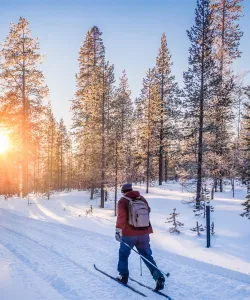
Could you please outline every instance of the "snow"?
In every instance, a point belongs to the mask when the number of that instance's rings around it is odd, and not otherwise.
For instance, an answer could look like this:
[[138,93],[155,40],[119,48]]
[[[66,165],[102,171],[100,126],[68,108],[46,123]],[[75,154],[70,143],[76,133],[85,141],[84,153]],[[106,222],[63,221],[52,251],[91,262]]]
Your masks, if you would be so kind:
[[[142,297],[127,289],[94,270],[93,264],[115,276],[117,263],[119,245],[114,238],[115,217],[113,211],[114,201],[105,202],[105,208],[100,210],[98,200],[89,200],[89,192],[74,192],[54,194],[50,200],[32,196],[29,201],[33,204],[29,205],[27,199],[11,198],[7,200],[0,198],[0,299],[7,300],[26,299],[24,300],[57,299],[81,300],[86,299],[142,299]],[[147,199],[151,207],[151,222],[155,231],[151,236],[151,244],[154,257],[158,265],[163,271],[171,273],[164,291],[175,300],[184,299],[224,299],[250,299],[250,243],[249,220],[239,216],[243,209],[241,205],[246,194],[246,188],[238,185],[234,199],[229,185],[223,193],[216,193],[212,205],[216,208],[211,220],[215,223],[215,235],[211,237],[211,248],[207,249],[205,232],[198,236],[189,229],[196,225],[196,219],[205,226],[205,219],[201,217],[195,217],[190,206],[183,204],[183,200],[191,199],[194,194],[181,189],[179,183],[172,182],[161,186],[152,187],[149,194],[145,194],[145,187],[136,187]],[[143,264],[143,277],[140,276],[140,262],[136,254],[132,253],[129,261],[130,273],[132,277],[153,287],[154,282],[146,267]],[[164,223],[174,208],[180,213],[178,220],[185,224],[179,235],[169,233],[168,228],[172,225]],[[131,286],[148,295],[148,299],[161,299],[162,297],[130,281]],[[93,216],[84,214],[93,205]]]

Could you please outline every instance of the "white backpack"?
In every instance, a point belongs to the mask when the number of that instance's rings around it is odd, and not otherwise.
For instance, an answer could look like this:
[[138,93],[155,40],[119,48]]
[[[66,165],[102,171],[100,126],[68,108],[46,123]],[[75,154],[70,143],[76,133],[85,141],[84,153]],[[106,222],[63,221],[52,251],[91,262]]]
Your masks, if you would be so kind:
[[121,197],[129,200],[129,205],[128,214],[129,216],[128,223],[136,228],[142,228],[140,229],[146,228],[150,226],[149,209],[147,204],[140,198],[132,199],[126,196]]

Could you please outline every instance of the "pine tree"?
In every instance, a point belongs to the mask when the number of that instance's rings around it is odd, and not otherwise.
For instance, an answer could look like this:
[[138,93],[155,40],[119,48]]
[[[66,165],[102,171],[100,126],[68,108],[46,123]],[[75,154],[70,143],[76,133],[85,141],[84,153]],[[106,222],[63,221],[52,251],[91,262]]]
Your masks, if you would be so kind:
[[73,151],[73,144],[72,137],[70,133],[68,133],[67,145],[66,158],[66,167],[67,171],[66,176],[66,186],[68,191],[71,191],[71,189],[76,188],[75,181],[75,165]]
[[143,86],[140,97],[138,98],[136,103],[137,107],[137,111],[136,113],[138,117],[137,119],[138,121],[137,125],[139,138],[138,149],[140,153],[142,160],[146,162],[143,173],[146,178],[146,193],[148,193],[150,181],[155,178],[154,171],[154,167],[153,160],[155,157],[155,145],[157,145],[156,139],[156,126],[157,119],[159,115],[159,106],[157,105],[159,102],[158,98],[159,96],[158,91],[158,87],[155,81],[155,77],[154,70],[149,69],[143,82]]
[[56,163],[57,151],[56,142],[57,130],[56,125],[56,121],[52,110],[50,102],[46,110],[46,124],[44,138],[44,142],[43,146],[45,151],[44,156],[44,160],[45,166],[44,164],[43,183],[43,191],[46,195],[49,200],[52,191],[57,189],[58,188],[57,183],[57,175],[56,170],[57,172]]
[[125,175],[124,178],[125,181],[130,182],[132,181],[132,160],[131,162],[132,154],[132,143],[131,138],[132,140],[133,124],[133,105],[131,97],[131,92],[128,85],[128,79],[125,70],[124,70],[120,79],[120,83],[118,88],[116,92],[117,92],[117,103],[119,107],[120,116],[119,117],[120,121],[120,125],[121,133],[121,149],[123,157],[122,160],[123,160],[122,167],[124,170]]
[[93,198],[93,193],[95,188],[101,188],[101,202],[100,206],[104,208],[104,195],[105,175],[107,163],[107,132],[109,129],[109,110],[110,98],[112,94],[114,78],[113,71],[113,66],[110,66],[105,60],[105,50],[101,36],[102,34],[98,27],[94,26],[87,34],[84,43],[79,52],[79,71],[76,77],[77,89],[72,105],[73,117],[73,126],[75,138],[77,145],[78,166],[83,172],[81,175],[84,181],[84,185],[91,189],[91,198]]
[[216,73],[213,55],[214,32],[212,29],[212,13],[209,0],[198,0],[196,10],[195,25],[187,33],[191,43],[189,61],[190,66],[188,71],[184,73],[185,87],[185,102],[186,112],[185,117],[188,121],[189,129],[189,137],[194,139],[194,143],[197,139],[197,177],[196,200],[196,204],[198,209],[201,196],[202,181],[203,173],[203,156],[205,148],[203,135],[206,130],[206,117],[209,104],[214,93],[214,83],[216,80]]
[[[30,189],[29,186],[29,161],[32,144],[32,137],[34,142],[35,140],[34,135],[39,123],[39,116],[43,108],[42,105],[42,100],[48,95],[48,90],[44,80],[43,72],[37,67],[41,63],[42,57],[39,53],[39,45],[38,40],[31,37],[31,32],[29,28],[29,22],[21,16],[17,24],[11,24],[9,33],[6,38],[2,46],[0,53],[0,79],[4,87],[5,93],[12,93],[16,96],[11,99],[15,102],[10,104],[10,109],[17,109],[17,115],[21,123],[21,143],[22,147],[21,151],[22,155],[22,197],[26,196]],[[18,102],[17,106],[14,104]]]
[[[73,126],[77,150],[78,166],[79,171],[82,171],[81,178],[83,182],[80,185],[84,184],[85,187],[91,188],[91,197],[94,189],[94,172],[98,173],[96,179],[100,181],[99,173],[100,165],[100,151],[96,151],[100,149],[100,142],[101,131],[100,127],[101,119],[99,107],[101,102],[102,96],[99,91],[102,77],[100,70],[103,64],[104,56],[104,49],[102,41],[97,29],[98,28],[92,28],[87,34],[84,43],[79,52],[79,72],[76,77],[77,91],[72,105],[73,115]],[[94,158],[96,155],[96,161]]]
[[232,133],[232,121],[234,117],[233,113],[234,95],[236,86],[235,85],[235,80],[231,68],[233,61],[241,56],[241,52],[239,50],[240,39],[243,34],[238,23],[241,16],[242,8],[242,0],[213,0],[211,6],[214,21],[213,25],[216,37],[214,42],[215,54],[215,60],[219,69],[220,79],[218,83],[217,92],[213,105],[213,110],[211,115],[213,120],[212,123],[214,137],[213,148],[215,164],[214,163],[215,183],[215,189],[217,189],[217,179],[219,179],[220,187],[220,191],[222,192],[222,187],[223,177],[228,176],[227,159],[230,151],[228,147]]
[[108,139],[109,141],[108,145],[109,149],[109,177],[114,178],[115,192],[115,216],[116,214],[116,208],[117,194],[118,184],[121,184],[126,181],[131,183],[132,179],[132,176],[131,172],[132,168],[132,163],[131,159],[132,153],[132,144],[130,140],[133,126],[133,104],[130,96],[131,92],[128,85],[128,80],[124,69],[118,88],[114,91],[114,96],[110,104],[110,127]]
[[57,172],[57,182],[58,190],[64,190],[66,187],[67,172],[66,167],[66,157],[68,150],[69,152],[70,145],[70,141],[68,135],[67,129],[64,123],[63,119],[61,119],[59,124],[58,125],[57,142],[56,140],[58,150],[57,151],[57,167],[58,165]]
[[144,153],[145,147],[143,147],[142,139],[144,135],[142,137],[142,132],[144,132],[143,127],[144,129],[144,122],[142,122],[142,121],[144,117],[143,111],[144,113],[144,105],[143,101],[141,101],[140,97],[139,97],[135,99],[135,108],[133,116],[134,118],[134,125],[135,139],[134,137],[135,148],[133,152],[134,156],[134,166],[135,182],[140,181],[140,183],[145,181],[144,167],[145,157]]
[[106,177],[108,166],[109,162],[107,158],[109,149],[108,148],[108,144],[107,140],[109,135],[110,125],[110,106],[111,100],[113,96],[114,71],[114,66],[108,64],[110,63],[104,61],[103,70],[103,77],[101,91],[102,89],[102,102],[101,111],[102,119],[101,117],[102,127],[102,136],[101,159],[101,164],[102,168],[101,175],[101,207],[104,208],[104,202],[107,197],[107,192],[105,196],[105,187],[108,181]]
[[217,50],[215,54],[217,60],[219,64],[221,74],[222,78],[228,71],[228,68],[237,57],[238,59],[241,55],[240,49],[239,51],[240,40],[243,34],[238,23],[241,16],[242,10],[242,4],[243,0],[212,0],[211,7],[213,14],[214,21],[213,25],[215,30],[216,37],[215,44]]
[[[157,56],[155,72],[156,81],[158,85],[159,99],[159,113],[157,129],[159,133],[159,155],[158,153],[159,161],[159,185],[162,185],[163,179],[164,155],[165,157],[165,162],[168,162],[169,151],[170,139],[171,141],[175,135],[176,139],[176,119],[179,114],[178,111],[178,89],[177,84],[174,77],[171,72],[171,68],[173,64],[171,61],[171,56],[167,46],[166,36],[164,33],[161,38],[161,46],[159,50],[159,55]],[[165,179],[167,179],[167,165],[165,171]]]

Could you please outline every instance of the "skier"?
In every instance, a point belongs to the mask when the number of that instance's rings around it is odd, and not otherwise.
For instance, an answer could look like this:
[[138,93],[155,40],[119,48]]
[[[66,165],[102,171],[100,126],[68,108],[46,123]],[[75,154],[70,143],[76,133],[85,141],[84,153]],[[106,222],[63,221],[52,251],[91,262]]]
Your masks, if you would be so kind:
[[133,191],[132,184],[130,183],[124,183],[121,190],[123,194],[118,203],[118,209],[116,227],[116,232],[115,236],[116,240],[120,242],[119,257],[118,268],[119,276],[116,278],[125,284],[127,284],[129,275],[128,264],[128,258],[133,247],[135,246],[142,257],[144,257],[154,265],[152,265],[144,259],[143,260],[148,268],[156,282],[156,286],[155,290],[159,291],[164,288],[165,279],[162,273],[157,269],[157,265],[153,259],[149,241],[150,241],[149,234],[153,233],[152,227],[149,220],[150,208],[145,198],[137,191]]

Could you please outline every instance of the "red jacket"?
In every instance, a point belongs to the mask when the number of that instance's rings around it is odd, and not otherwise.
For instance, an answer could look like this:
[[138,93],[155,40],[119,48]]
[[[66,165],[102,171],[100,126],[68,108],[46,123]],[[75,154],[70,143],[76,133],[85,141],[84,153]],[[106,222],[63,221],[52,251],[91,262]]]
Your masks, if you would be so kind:
[[[148,234],[153,233],[152,227],[151,224],[148,228],[144,229],[136,229],[132,226],[128,224],[128,210],[129,200],[125,199],[126,198],[121,198],[118,203],[117,220],[116,224],[116,228],[118,228],[122,229],[122,235],[125,236],[134,236]],[[150,213],[150,208],[145,198],[141,196],[139,192],[137,191],[131,191],[124,194],[128,197],[132,199],[135,199],[140,196],[141,199],[146,203],[148,207]]]

